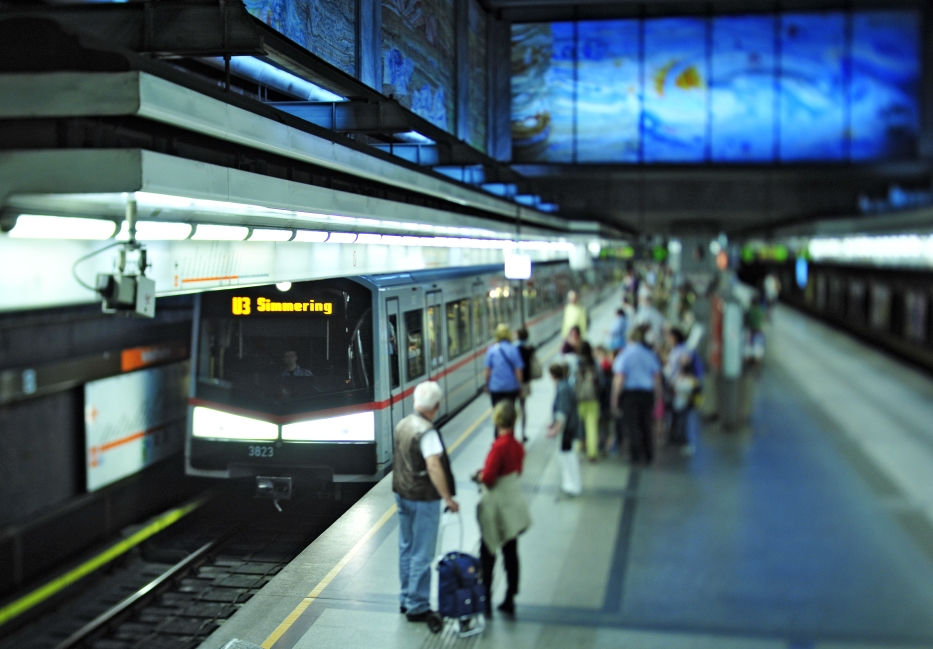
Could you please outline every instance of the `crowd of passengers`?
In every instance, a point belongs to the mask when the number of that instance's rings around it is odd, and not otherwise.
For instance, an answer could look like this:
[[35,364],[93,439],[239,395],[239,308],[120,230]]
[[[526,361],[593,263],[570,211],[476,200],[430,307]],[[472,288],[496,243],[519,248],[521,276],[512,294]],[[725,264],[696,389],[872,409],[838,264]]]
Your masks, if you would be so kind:
[[[592,462],[623,453],[626,443],[632,465],[649,465],[654,457],[656,439],[692,455],[695,445],[695,407],[700,396],[703,368],[695,348],[703,332],[691,309],[696,296],[688,285],[675,286],[673,273],[664,266],[629,267],[622,282],[623,298],[609,332],[590,332],[588,313],[571,290],[563,313],[561,355],[546,370],[557,385],[547,437],[558,438],[562,491],[569,496],[581,495],[580,453]],[[486,389],[492,401],[495,438],[482,469],[473,476],[482,491],[477,511],[481,534],[480,555],[487,617],[492,615],[491,585],[496,554],[502,551],[507,583],[506,596],[497,609],[506,615],[513,615],[519,580],[517,538],[532,524],[520,486],[527,436],[526,402],[533,381],[544,374],[526,329],[519,329],[514,337],[506,324],[497,325],[495,343],[488,348],[484,359]],[[430,611],[430,568],[434,556],[441,511],[440,500],[450,512],[459,512],[455,483],[441,435],[433,425],[443,395],[439,384],[427,380],[414,390],[414,413],[403,419],[395,429],[393,483],[399,518],[400,611],[412,622],[427,621]]]

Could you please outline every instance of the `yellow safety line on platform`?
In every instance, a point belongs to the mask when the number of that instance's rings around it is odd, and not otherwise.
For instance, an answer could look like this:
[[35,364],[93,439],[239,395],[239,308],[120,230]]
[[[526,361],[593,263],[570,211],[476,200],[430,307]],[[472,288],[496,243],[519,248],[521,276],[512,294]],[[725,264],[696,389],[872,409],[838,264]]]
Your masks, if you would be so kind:
[[190,504],[168,511],[126,539],[115,544],[100,554],[18,599],[0,609],[0,625],[4,624],[83,578],[176,522],[204,503],[207,499],[198,499]]
[[[264,649],[271,649],[280,638],[285,634],[307,609],[321,594],[354,557],[392,517],[397,511],[397,506],[393,504],[348,552],[322,579],[263,642],[260,646]],[[487,408],[478,419],[473,422],[446,450],[451,453],[471,436],[476,430],[492,413],[492,408]],[[555,350],[546,355],[546,359],[552,357],[556,351],[556,345]]]

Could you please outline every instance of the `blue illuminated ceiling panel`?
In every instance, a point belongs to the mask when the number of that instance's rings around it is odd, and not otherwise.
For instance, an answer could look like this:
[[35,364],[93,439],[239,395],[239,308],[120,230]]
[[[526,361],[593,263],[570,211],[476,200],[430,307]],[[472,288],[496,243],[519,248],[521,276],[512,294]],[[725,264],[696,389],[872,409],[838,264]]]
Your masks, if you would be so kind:
[[920,12],[914,10],[801,13],[524,24],[512,25],[512,100],[513,156],[514,162],[611,163],[714,163],[836,162],[851,161],[916,158],[920,126],[919,93],[921,66]]
[[775,19],[771,16],[738,16],[717,18],[713,21],[712,32],[710,134],[711,160],[719,162],[773,161],[775,153],[776,130],[775,125]]
[[666,18],[646,21],[644,27],[644,149],[643,158],[645,162],[700,162],[706,158],[708,71],[706,52],[706,20],[698,18]]

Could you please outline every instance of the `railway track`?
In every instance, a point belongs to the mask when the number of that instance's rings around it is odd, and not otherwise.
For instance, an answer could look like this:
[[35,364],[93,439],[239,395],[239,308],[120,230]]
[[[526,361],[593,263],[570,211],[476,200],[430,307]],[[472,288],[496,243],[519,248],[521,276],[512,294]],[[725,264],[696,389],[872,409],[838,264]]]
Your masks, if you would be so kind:
[[0,642],[1,649],[193,649],[249,599],[355,502],[355,498],[310,497],[286,504],[285,513],[277,513],[270,502],[230,494],[215,500],[178,528],[166,530],[73,595],[67,602]]

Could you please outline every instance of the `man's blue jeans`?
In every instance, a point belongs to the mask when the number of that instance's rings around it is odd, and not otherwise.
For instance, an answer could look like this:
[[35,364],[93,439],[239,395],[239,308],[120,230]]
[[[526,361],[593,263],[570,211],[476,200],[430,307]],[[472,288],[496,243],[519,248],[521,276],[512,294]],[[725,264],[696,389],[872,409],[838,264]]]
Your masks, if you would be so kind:
[[434,558],[440,517],[440,500],[424,501],[409,500],[401,497],[396,493],[399,521],[399,572],[401,584],[400,603],[407,608],[408,614],[416,614],[430,610],[431,565]]

